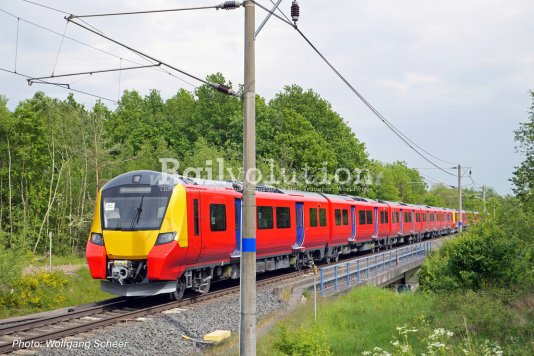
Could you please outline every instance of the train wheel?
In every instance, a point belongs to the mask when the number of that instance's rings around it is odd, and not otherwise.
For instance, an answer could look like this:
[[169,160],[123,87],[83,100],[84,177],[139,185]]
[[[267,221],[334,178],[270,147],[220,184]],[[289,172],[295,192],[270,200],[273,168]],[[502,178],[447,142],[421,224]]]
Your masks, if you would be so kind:
[[183,277],[181,277],[181,278],[177,280],[175,292],[171,293],[172,298],[178,301],[182,299],[183,298],[186,287],[185,281]]

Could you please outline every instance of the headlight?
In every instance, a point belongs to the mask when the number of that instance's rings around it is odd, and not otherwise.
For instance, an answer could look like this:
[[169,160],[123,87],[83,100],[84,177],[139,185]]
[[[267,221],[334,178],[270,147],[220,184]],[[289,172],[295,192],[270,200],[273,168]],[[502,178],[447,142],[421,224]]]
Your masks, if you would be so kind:
[[159,245],[166,244],[171,242],[175,239],[176,233],[177,232],[169,232],[165,233],[160,233],[155,243],[155,245]]
[[102,234],[98,233],[91,233],[90,241],[93,243],[97,245],[104,246],[104,242]]

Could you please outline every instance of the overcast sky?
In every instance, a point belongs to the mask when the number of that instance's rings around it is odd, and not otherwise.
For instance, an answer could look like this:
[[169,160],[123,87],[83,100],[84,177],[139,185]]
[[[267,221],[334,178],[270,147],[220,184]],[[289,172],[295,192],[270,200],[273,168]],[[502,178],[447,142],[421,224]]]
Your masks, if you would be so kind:
[[[477,184],[492,186],[501,194],[511,193],[509,178],[522,157],[514,152],[513,132],[521,121],[526,121],[531,103],[529,90],[534,88],[534,0],[461,0],[443,1],[405,0],[308,1],[300,0],[301,12],[299,27],[351,83],[387,118],[420,146],[440,158],[472,167],[472,175]],[[203,10],[199,11],[115,17],[94,18],[87,21],[110,36],[200,77],[220,71],[236,85],[243,82],[243,8],[232,11]],[[290,27],[272,18],[256,39],[256,92],[269,100],[286,85],[295,83],[314,90],[331,103],[334,110],[342,115],[360,140],[364,142],[371,157],[388,162],[403,160],[412,168],[432,167],[397,138],[362,104]],[[127,60],[144,63],[139,56],[71,24],[67,26],[66,35],[116,55],[112,56],[65,38],[58,58],[61,37],[20,20],[16,71],[32,76],[46,76],[52,73],[56,59],[55,74],[132,66]],[[144,10],[219,4],[218,0],[87,1],[35,0],[40,3],[75,14]],[[121,72],[120,90],[133,89],[145,94],[152,88],[158,89],[164,98],[170,97],[180,88],[191,90],[199,83],[181,75],[189,84],[154,69]],[[18,0],[0,0],[0,9],[63,34],[66,24],[62,14]],[[24,78],[0,71],[0,93],[8,98],[11,109],[41,89],[52,97],[65,98],[69,91],[47,85],[28,86]],[[119,73],[110,73],[56,80],[62,83],[71,83],[72,87],[116,100],[119,94]],[[17,19],[0,11],[0,67],[14,71],[17,27]],[[455,186],[456,178],[434,169],[421,169],[424,174]],[[96,99],[76,93],[77,100],[91,107]],[[292,0],[283,0],[281,7],[287,15]],[[257,25],[265,16],[265,12],[256,8]],[[453,165],[435,161],[448,169]],[[260,0],[266,6],[272,6],[269,0]],[[116,104],[108,102],[110,109]]]

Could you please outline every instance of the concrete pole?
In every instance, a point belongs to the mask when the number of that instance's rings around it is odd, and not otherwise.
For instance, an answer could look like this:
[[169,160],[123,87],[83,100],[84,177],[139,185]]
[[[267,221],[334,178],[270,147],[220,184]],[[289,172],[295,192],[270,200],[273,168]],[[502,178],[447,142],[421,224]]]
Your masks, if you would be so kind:
[[458,199],[459,199],[458,203],[459,207],[458,232],[461,233],[463,228],[462,208],[462,196],[461,177],[461,166],[462,165],[458,164]]
[[245,23],[244,94],[243,157],[244,178],[243,191],[243,212],[244,216],[243,231],[241,246],[240,281],[240,306],[241,310],[240,329],[240,355],[252,356],[256,355],[256,198],[255,194],[256,182],[256,143],[255,120],[255,42],[254,38],[255,26],[255,3],[246,0],[245,7]]

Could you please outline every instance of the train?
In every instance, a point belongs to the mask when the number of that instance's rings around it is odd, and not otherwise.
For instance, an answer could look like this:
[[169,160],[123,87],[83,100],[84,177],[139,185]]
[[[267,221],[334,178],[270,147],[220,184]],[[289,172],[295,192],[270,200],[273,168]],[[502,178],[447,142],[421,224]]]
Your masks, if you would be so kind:
[[[327,263],[336,262],[340,256],[360,251],[374,251],[391,248],[396,244],[411,243],[457,232],[460,219],[458,210],[370,199],[355,196],[288,190],[257,184],[256,199],[256,240],[254,246],[242,246],[242,185],[238,182],[197,180],[157,171],[132,171],[113,178],[100,189],[96,201],[95,212],[86,247],[86,257],[92,278],[101,280],[101,289],[112,294],[129,297],[154,295],[167,293],[177,300],[182,298],[186,290],[207,294],[212,282],[239,278],[239,267],[242,247],[256,251],[257,261],[257,273],[291,268],[298,269],[306,268],[322,261]],[[462,222],[465,229],[469,225],[468,214],[462,210]]]

